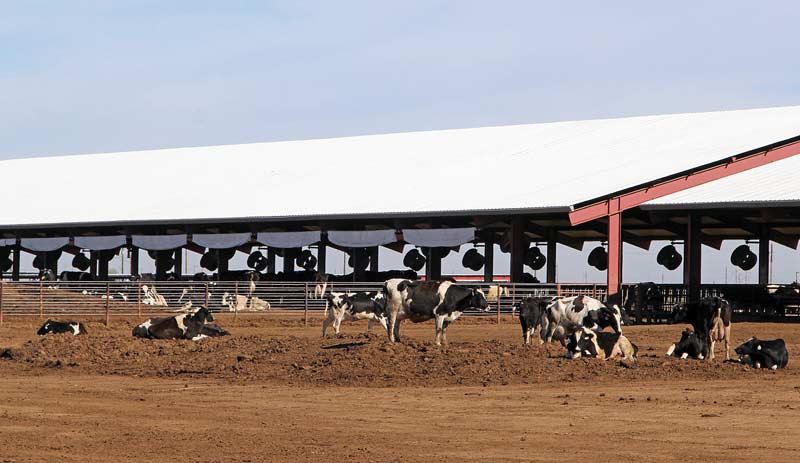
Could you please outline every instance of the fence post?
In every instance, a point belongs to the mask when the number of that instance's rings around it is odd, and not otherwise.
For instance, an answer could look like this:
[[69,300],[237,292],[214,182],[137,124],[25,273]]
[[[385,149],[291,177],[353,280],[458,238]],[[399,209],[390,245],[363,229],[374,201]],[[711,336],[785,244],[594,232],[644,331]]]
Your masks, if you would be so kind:
[[43,317],[43,283],[40,279],[39,290],[39,319],[41,320]]
[[308,326],[309,312],[308,289],[308,285],[307,281],[304,285],[304,326],[306,327]]
[[556,296],[559,297],[561,296],[561,287],[560,283],[557,283],[556,286]]
[[[499,326],[501,319],[501,303],[502,293],[501,295],[502,290],[498,289],[497,304],[497,313],[496,322]],[[500,288],[499,284],[497,288]]]
[[139,280],[137,283],[137,312],[138,318],[141,318],[142,314],[141,309],[141,283]]
[[234,322],[236,321],[238,313],[238,290],[239,284],[238,286],[238,281],[235,282],[234,295]]
[[1,279],[0,282],[0,326],[2,326],[4,322],[4,310],[3,297],[4,283]]
[[205,284],[205,285],[204,306],[209,310],[210,310],[209,303],[209,285],[207,281]]
[[107,326],[109,325],[110,317],[110,282],[106,280],[106,290],[105,313],[105,323],[103,323]]

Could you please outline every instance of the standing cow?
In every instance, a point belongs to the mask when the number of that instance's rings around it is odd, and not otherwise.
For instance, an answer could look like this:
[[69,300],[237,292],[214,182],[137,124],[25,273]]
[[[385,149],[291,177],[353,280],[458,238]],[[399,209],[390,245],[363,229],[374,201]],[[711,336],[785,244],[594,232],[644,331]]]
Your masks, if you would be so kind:
[[[527,345],[531,344],[531,336],[538,330],[543,330],[546,325],[546,309],[555,298],[553,297],[531,297],[529,296],[522,299],[515,304],[514,309],[519,311],[519,318],[522,330],[523,344]],[[543,343],[543,338],[540,334],[539,339],[539,344]]]
[[435,345],[446,344],[446,331],[449,324],[456,320],[463,312],[469,309],[476,309],[482,311],[487,311],[489,307],[483,292],[477,288],[459,286],[450,281],[412,281],[401,279],[390,279],[384,283],[384,293],[387,299],[387,311],[389,320],[388,333],[391,342],[399,341],[400,321],[408,319],[415,323],[435,319]]
[[330,292],[325,296],[327,315],[322,328],[322,336],[325,337],[328,326],[332,324],[336,335],[339,335],[341,322],[368,319],[368,332],[376,321],[385,329],[387,329],[386,300],[382,292],[356,292],[352,293]]
[[705,339],[710,346],[708,359],[713,360],[715,356],[714,351],[715,343],[723,340],[726,353],[726,360],[730,359],[730,345],[732,310],[731,306],[727,300],[717,297],[708,297],[701,300],[676,307],[673,316],[673,322],[678,323],[682,322],[689,323],[697,334]]
[[581,295],[582,296],[562,297],[554,299],[546,309],[545,328],[545,342],[552,342],[553,336],[565,343],[566,337],[575,333],[583,327],[598,331],[610,326],[615,333],[621,333],[622,317],[620,309],[615,305],[610,308],[597,299]]

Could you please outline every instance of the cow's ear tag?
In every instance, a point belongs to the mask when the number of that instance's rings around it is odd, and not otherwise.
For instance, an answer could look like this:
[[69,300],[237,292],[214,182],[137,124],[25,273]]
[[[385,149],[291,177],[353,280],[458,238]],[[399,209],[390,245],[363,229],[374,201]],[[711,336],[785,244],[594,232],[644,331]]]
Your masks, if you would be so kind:
[[761,350],[762,348],[761,344],[760,346],[759,344],[757,347],[757,350]]

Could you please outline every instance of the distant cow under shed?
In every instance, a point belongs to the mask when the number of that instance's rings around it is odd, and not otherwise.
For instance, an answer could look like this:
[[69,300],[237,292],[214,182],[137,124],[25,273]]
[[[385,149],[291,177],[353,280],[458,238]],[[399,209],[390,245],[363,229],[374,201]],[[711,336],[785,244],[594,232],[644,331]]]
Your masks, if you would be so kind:
[[717,297],[709,297],[699,301],[678,306],[675,310],[673,316],[673,322],[678,323],[682,322],[689,323],[697,334],[705,338],[709,344],[709,354],[708,359],[714,359],[715,342],[723,341],[725,346],[726,359],[730,359],[730,344],[732,309],[727,300]]
[[[537,330],[542,330],[546,325],[545,319],[546,307],[555,299],[552,297],[526,297],[516,303],[514,309],[519,311],[519,318],[522,330],[523,344],[527,345],[531,344],[531,337]],[[538,336],[540,345],[543,342],[543,336]]]
[[400,279],[390,279],[384,283],[384,293],[387,299],[387,311],[389,320],[388,333],[391,342],[399,341],[399,329],[401,320],[408,319],[415,323],[435,319],[435,342],[437,346],[446,341],[446,335],[447,327],[465,311],[469,309],[484,311],[488,310],[488,303],[482,291],[477,288],[459,286],[450,281],[412,281]]
[[754,337],[736,348],[735,351],[740,357],[740,361],[751,365],[755,368],[763,368],[772,369],[785,368],[788,363],[788,352],[783,339],[769,340],[759,340]]
[[185,339],[198,340],[210,336],[203,333],[203,328],[207,322],[213,322],[214,319],[210,311],[204,307],[200,307],[197,311],[191,314],[183,314],[172,317],[150,319],[139,325],[133,329],[133,336],[138,337],[152,339]]
[[331,292],[325,296],[327,316],[323,323],[322,336],[325,337],[328,326],[332,324],[336,335],[339,335],[341,322],[346,321],[368,320],[368,332],[372,329],[373,324],[378,321],[385,330],[387,329],[386,300],[382,292],[353,292],[349,293]]
[[40,336],[51,334],[69,333],[75,336],[86,334],[88,333],[84,324],[82,323],[71,321],[61,322],[48,319],[40,328],[36,333]]

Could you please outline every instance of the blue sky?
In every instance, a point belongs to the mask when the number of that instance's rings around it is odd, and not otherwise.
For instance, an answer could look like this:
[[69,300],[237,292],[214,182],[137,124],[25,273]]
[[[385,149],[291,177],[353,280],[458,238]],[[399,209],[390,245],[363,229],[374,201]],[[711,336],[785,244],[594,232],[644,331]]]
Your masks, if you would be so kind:
[[[398,2],[342,1],[337,2],[157,1],[33,1],[0,3],[0,159],[31,156],[236,143],[617,116],[800,104],[796,29],[800,11],[793,2],[697,1],[654,2],[412,1]],[[583,268],[577,264],[568,276],[583,279]],[[780,270],[793,278],[792,258]]]

